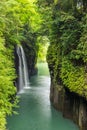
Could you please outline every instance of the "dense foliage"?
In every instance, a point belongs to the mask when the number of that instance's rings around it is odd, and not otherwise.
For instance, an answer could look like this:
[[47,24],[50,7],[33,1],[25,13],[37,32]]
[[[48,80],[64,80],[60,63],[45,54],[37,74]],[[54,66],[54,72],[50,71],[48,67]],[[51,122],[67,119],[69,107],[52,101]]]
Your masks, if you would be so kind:
[[17,100],[15,96],[16,92],[16,88],[15,88],[13,83],[15,78],[16,78],[15,70],[14,69],[13,58],[12,53],[10,49],[8,49],[4,46],[5,42],[4,38],[0,38],[0,130],[4,130],[5,129],[6,119],[5,120],[7,113],[8,115],[10,114],[14,111],[11,110],[16,106]]
[[[29,55],[37,55],[37,47],[35,43],[36,39],[36,34],[40,26],[36,26],[40,24],[40,16],[37,11],[37,6],[36,8],[35,0],[4,0],[0,1],[0,130],[5,130],[6,122],[6,116],[10,114],[12,114],[14,106],[15,108],[17,103],[16,93],[15,80],[17,76],[16,74],[14,60],[14,48],[15,48],[17,44],[21,44],[29,46],[30,50],[28,50]],[[36,62],[35,59],[31,62]]]
[[83,0],[83,1],[65,0],[62,2],[59,0],[60,1],[55,1],[52,8],[52,16],[51,14],[52,21],[50,27],[49,36],[51,44],[50,45],[48,51],[47,57],[47,61],[49,66],[51,77],[53,81],[66,87],[72,92],[74,92],[86,98],[87,98],[87,30],[87,13],[86,15],[87,9],[87,1]]

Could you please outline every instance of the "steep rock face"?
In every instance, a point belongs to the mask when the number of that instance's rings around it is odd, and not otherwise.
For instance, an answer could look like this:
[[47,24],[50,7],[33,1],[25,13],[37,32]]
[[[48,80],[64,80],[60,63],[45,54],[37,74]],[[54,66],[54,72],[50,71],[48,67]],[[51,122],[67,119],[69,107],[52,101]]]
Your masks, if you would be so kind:
[[36,45],[32,45],[31,47],[31,44],[28,44],[22,43],[22,47],[23,46],[26,57],[29,71],[29,75],[31,76],[35,74],[37,74],[36,61],[37,63],[37,52]]
[[18,65],[19,67],[19,61],[16,49],[16,47],[14,47],[14,61],[15,69],[17,76],[15,80],[15,85],[17,89],[17,92],[19,90],[18,83],[18,76],[19,70]]
[[87,116],[86,118],[87,112],[87,93],[86,88],[87,82],[86,71],[84,70],[85,66],[83,63],[82,65],[78,62],[80,61],[74,63],[72,60],[67,58],[67,56],[62,56],[62,54],[60,44],[54,43],[49,46],[47,56],[47,60],[50,73],[51,80],[50,95],[50,99],[54,107],[58,110],[62,111],[64,117],[71,119],[80,127],[80,130],[87,130]]
[[67,89],[60,85],[55,84],[52,80],[50,90],[50,98],[51,102],[55,108],[63,113],[63,116],[72,120],[80,127],[80,130],[87,130],[87,116],[86,118],[87,112],[87,103],[85,99],[81,97],[76,94],[71,92]]

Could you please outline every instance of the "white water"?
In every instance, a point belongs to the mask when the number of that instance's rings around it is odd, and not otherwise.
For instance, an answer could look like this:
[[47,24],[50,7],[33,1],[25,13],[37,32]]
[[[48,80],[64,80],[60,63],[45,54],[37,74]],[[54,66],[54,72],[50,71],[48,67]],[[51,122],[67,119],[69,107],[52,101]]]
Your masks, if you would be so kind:
[[19,81],[18,85],[19,89],[19,93],[20,92],[24,89],[29,88],[29,79],[28,70],[26,58],[24,51],[22,46],[17,46],[17,52],[19,60],[19,79],[18,77]]

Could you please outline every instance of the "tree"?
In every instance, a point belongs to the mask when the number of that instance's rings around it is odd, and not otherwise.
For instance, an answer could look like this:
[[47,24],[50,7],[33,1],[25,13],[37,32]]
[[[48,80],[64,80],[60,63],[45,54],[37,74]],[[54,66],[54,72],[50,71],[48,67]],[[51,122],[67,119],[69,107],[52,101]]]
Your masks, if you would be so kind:
[[[17,99],[16,94],[17,91],[15,85],[16,74],[15,73],[14,56],[14,49],[17,44],[22,44],[22,42],[23,42],[32,48],[33,48],[34,51],[36,51],[35,41],[36,36],[36,32],[37,32],[39,27],[38,25],[40,21],[40,18],[38,13],[36,3],[35,5],[35,0],[13,0],[2,0],[4,1],[0,1],[0,130],[5,130],[6,124],[6,116],[13,113],[13,108],[16,107],[17,103]],[[34,45],[35,47],[32,46]]]

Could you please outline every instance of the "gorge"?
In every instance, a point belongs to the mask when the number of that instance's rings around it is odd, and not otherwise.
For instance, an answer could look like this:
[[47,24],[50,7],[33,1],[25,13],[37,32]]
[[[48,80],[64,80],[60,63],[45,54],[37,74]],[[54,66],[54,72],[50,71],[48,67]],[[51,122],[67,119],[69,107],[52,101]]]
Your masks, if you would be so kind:
[[[50,130],[57,129],[61,130],[65,129],[74,130],[80,129],[81,130],[87,130],[87,73],[87,0],[30,0],[2,0],[0,3],[0,130],[12,129],[15,130],[21,130],[26,128],[26,130],[36,130],[43,129]],[[47,61],[48,66],[48,70],[44,63]],[[20,115],[14,115],[17,111]],[[53,107],[54,106],[58,111],[56,111]],[[47,73],[49,68],[49,75]],[[41,62],[40,64],[37,62]]]
[[19,107],[20,105],[20,107],[15,110],[18,112],[18,115],[13,115],[9,117],[8,116],[7,123],[8,121],[7,128],[10,130],[25,130],[23,129],[30,130],[57,130],[55,129],[60,130],[78,130],[78,127],[71,121],[64,118],[63,117],[61,113],[57,111],[51,106],[49,98],[50,88],[50,80],[48,68],[46,63],[38,63],[38,75],[34,76],[30,79],[30,88],[28,89],[24,89],[23,93],[19,93],[20,99]]

